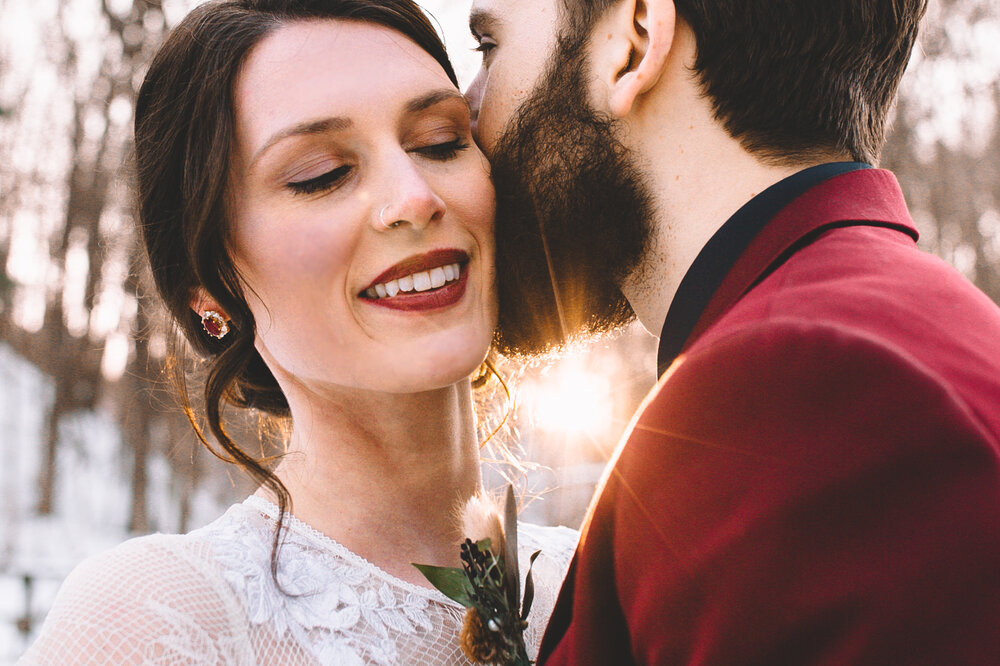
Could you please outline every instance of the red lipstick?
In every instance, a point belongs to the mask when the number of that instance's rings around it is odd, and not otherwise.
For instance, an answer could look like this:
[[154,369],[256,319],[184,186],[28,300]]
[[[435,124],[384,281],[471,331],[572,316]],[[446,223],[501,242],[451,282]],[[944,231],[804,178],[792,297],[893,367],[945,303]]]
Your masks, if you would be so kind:
[[384,283],[415,273],[425,271],[450,264],[457,263],[463,266],[469,261],[469,255],[463,251],[454,249],[435,250],[421,255],[415,255],[401,261],[377,276],[365,289],[369,289],[380,283]]
[[[376,277],[371,283],[358,297],[367,303],[395,310],[412,311],[421,311],[437,309],[449,306],[460,301],[467,287],[468,277],[467,265],[469,261],[469,255],[464,251],[452,249],[434,251],[410,257],[394,265]],[[409,275],[447,266],[453,264],[459,264],[459,276],[440,287],[422,291],[399,292],[395,296],[373,297],[368,295],[376,285],[383,284]]]

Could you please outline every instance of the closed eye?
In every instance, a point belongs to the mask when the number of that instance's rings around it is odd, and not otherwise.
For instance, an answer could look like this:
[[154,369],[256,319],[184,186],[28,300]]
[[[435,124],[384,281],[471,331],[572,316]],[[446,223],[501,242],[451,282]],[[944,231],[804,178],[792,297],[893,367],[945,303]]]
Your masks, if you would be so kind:
[[306,195],[331,189],[340,183],[349,173],[351,169],[351,165],[344,165],[332,170],[310,179],[301,181],[290,182],[285,185],[296,194]]
[[478,46],[473,50],[483,53],[484,65],[488,55],[497,47],[496,36],[502,33],[503,23],[493,11],[473,6],[469,18],[469,29]]
[[472,51],[479,52],[482,56],[485,64],[488,60],[490,55],[497,46],[496,42],[490,38],[485,36],[482,37],[476,36],[478,44]]
[[436,161],[447,161],[455,158],[461,152],[469,148],[469,143],[460,138],[457,138],[451,141],[415,149],[414,152]]

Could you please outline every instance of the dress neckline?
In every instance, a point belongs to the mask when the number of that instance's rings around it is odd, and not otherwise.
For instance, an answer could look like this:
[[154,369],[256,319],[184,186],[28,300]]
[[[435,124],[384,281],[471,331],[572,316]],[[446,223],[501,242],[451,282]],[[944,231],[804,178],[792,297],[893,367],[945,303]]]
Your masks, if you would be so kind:
[[[290,512],[286,512],[284,525],[291,530],[359,569],[394,586],[442,604],[458,608],[464,608],[434,588],[417,585],[404,580],[386,571],[295,516]],[[280,513],[279,507],[267,499],[258,495],[249,495],[242,504],[263,514],[271,520],[276,522]]]

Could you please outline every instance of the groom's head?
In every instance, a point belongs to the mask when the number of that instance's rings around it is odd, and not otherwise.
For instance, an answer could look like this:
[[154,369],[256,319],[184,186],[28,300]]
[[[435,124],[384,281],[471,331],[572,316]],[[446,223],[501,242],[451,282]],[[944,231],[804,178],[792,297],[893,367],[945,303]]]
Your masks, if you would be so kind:
[[[510,351],[539,351],[581,332],[599,332],[626,322],[632,314],[618,287],[635,278],[655,224],[654,206],[669,207],[659,184],[649,177],[647,147],[701,121],[714,123],[744,151],[764,164],[803,165],[834,157],[876,162],[883,140],[887,115],[914,42],[926,0],[843,0],[839,2],[804,2],[800,0],[474,0],[470,23],[484,53],[482,69],[468,92],[476,115],[477,139],[493,160],[498,196],[498,284],[501,301],[500,346]],[[703,100],[702,108],[677,99]]]

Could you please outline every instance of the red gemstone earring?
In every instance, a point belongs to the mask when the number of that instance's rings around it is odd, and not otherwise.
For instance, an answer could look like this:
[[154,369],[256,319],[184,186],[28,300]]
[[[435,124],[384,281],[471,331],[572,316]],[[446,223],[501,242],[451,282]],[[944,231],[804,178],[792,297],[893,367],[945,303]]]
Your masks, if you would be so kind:
[[206,333],[212,337],[218,339],[225,337],[229,331],[229,323],[219,312],[208,310],[201,314],[201,323]]

